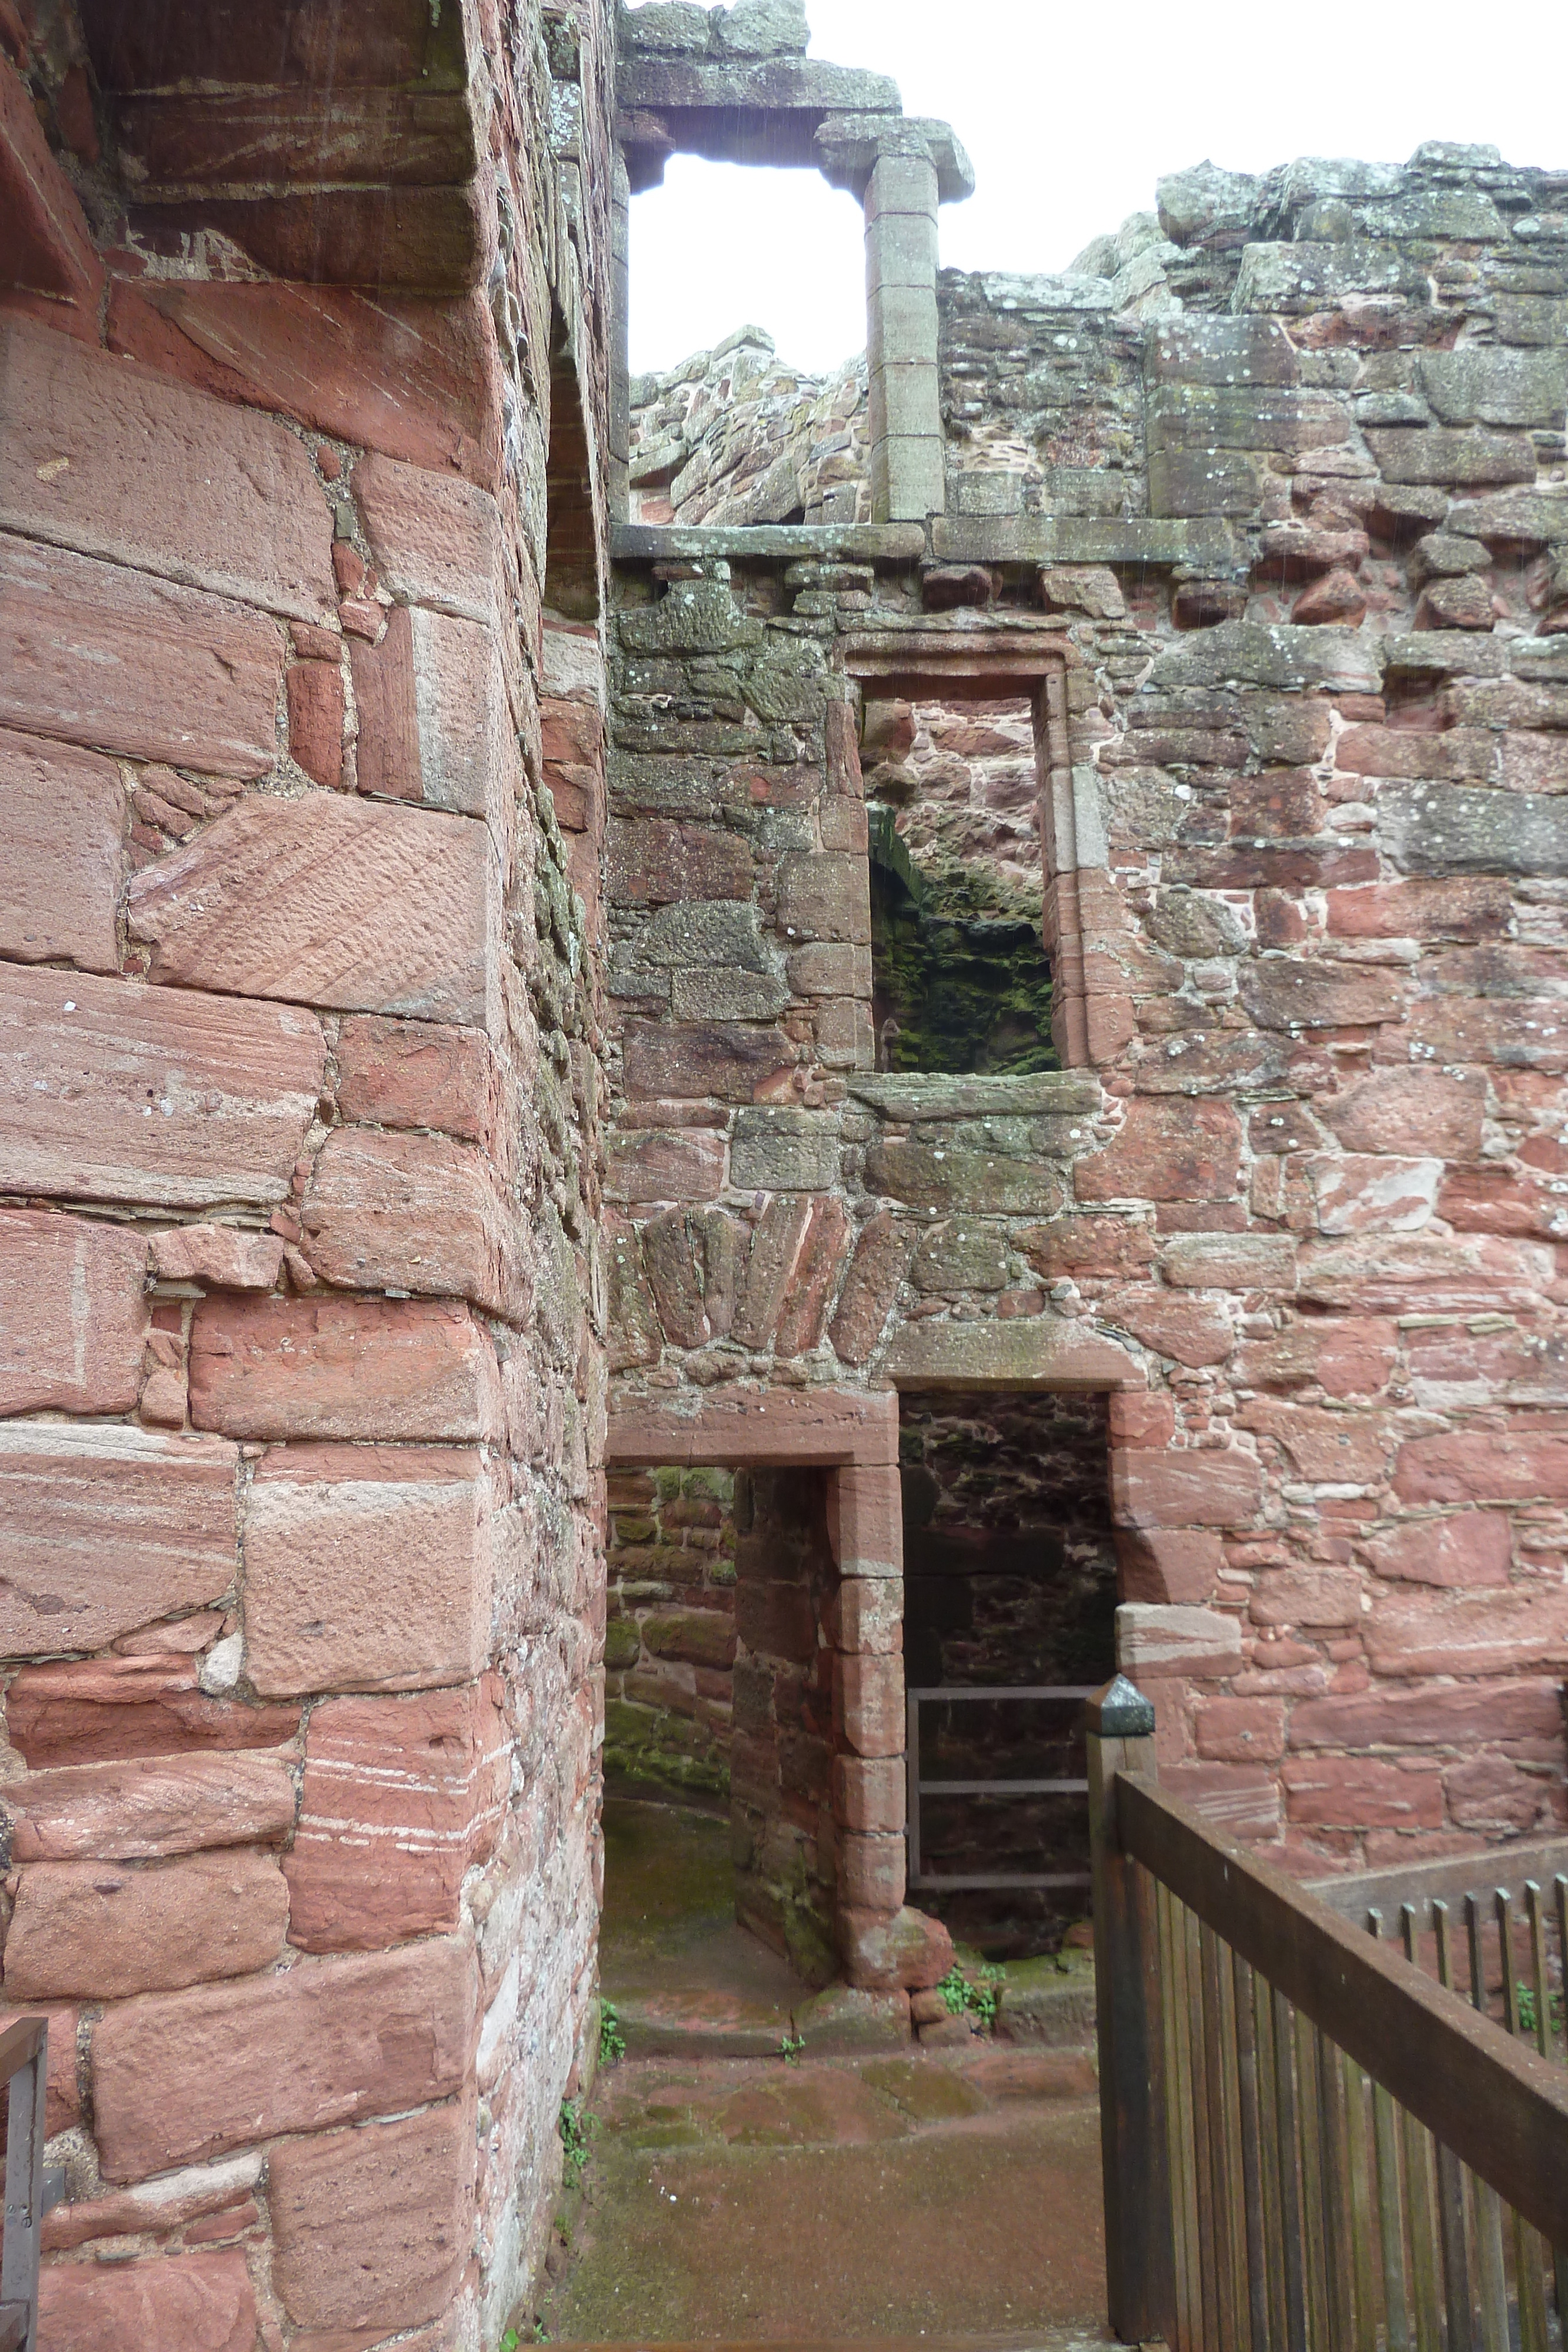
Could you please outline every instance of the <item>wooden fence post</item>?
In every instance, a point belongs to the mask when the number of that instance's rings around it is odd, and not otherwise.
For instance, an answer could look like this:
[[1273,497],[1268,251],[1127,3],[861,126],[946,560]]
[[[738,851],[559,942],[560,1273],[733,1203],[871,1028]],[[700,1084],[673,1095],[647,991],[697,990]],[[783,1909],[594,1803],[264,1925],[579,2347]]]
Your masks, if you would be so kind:
[[1088,1704],[1087,1728],[1099,2070],[1109,2319],[1122,2342],[1176,2341],[1175,2268],[1164,2074],[1164,2033],[1157,1927],[1153,1882],[1122,1850],[1115,1815],[1114,1780],[1118,1772],[1155,1779],[1154,1706],[1124,1677],[1118,1675]]

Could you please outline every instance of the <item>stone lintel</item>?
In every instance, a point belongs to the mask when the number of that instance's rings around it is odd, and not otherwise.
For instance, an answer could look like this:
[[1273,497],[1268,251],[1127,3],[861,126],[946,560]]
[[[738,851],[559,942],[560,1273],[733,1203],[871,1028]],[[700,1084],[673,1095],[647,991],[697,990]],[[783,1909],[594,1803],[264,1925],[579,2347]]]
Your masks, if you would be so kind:
[[936,520],[932,528],[933,552],[944,562],[1100,564],[1190,564],[1226,574],[1242,559],[1237,535],[1220,520],[957,515]]
[[664,1400],[629,1400],[610,1412],[606,1446],[606,1463],[617,1466],[731,1466],[760,1463],[808,1465],[887,1465],[897,1459],[898,1423],[896,1398],[889,1391],[846,1390],[792,1391],[751,1387],[737,1390],[689,1391]]
[[901,564],[917,562],[926,554],[926,533],[920,524],[692,526],[620,523],[612,527],[612,559],[622,562],[712,559],[774,561],[820,560]]
[[1103,1101],[1097,1077],[1071,1071],[1051,1071],[1019,1076],[950,1076],[927,1074],[855,1074],[847,1078],[850,1094],[892,1119],[905,1121],[1049,1114],[1090,1118],[1099,1115]]
[[1069,1392],[1144,1388],[1146,1377],[1126,1350],[1079,1321],[1050,1314],[1002,1322],[949,1323],[926,1322],[906,1325],[897,1332],[882,1367],[897,1387],[970,1391],[1039,1389]]

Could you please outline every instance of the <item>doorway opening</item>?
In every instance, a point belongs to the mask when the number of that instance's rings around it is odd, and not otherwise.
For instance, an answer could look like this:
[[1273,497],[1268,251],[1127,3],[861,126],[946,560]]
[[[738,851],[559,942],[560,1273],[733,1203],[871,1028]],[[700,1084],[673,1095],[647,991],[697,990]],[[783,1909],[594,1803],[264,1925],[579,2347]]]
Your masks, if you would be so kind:
[[886,1071],[1023,1076],[1061,1066],[1051,1038],[1051,968],[1043,945],[1043,877],[1034,705],[1026,696],[983,700],[878,698],[869,685],[863,713],[862,757],[870,832],[873,1020],[879,1067]]
[[[1088,1916],[1089,1853],[1082,1717],[1084,1696],[1113,1674],[1117,1564],[1109,1506],[1107,1403],[1102,1394],[905,1392],[901,1398],[900,1455],[904,1530],[906,1687],[921,1736],[910,1743],[911,1898],[943,1918],[956,1940],[1002,1962],[1054,1954]],[[975,1784],[1021,1783],[1001,1791]]]
[[664,2048],[697,2031],[727,2036],[736,2056],[779,2048],[795,2010],[837,1974],[833,1918],[831,1655],[820,1634],[835,1574],[828,1535],[826,1473],[806,1469],[664,1468],[611,1471],[604,1769],[605,1888],[601,1938],[601,1987],[639,2049]]

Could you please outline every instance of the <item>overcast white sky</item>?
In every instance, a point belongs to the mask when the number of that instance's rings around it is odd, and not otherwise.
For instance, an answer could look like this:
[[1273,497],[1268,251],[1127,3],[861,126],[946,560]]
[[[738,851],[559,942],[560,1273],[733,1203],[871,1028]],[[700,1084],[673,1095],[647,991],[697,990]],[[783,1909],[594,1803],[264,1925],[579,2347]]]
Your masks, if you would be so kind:
[[[815,56],[893,75],[908,111],[952,121],[977,167],[977,194],[941,214],[944,266],[1027,270],[1062,268],[1092,237],[1152,205],[1160,175],[1207,157],[1230,168],[1259,171],[1304,153],[1404,161],[1424,138],[1493,142],[1515,163],[1568,167],[1568,12],[1562,0],[1521,0],[1479,12],[1466,0],[1321,0],[1304,9],[1274,0],[1123,1],[1114,8],[1054,0],[808,0]],[[865,339],[860,207],[810,172],[747,171],[674,158],[664,187],[632,202],[631,354],[634,370],[669,367],[749,321],[768,328],[786,359],[821,370],[862,349]]]

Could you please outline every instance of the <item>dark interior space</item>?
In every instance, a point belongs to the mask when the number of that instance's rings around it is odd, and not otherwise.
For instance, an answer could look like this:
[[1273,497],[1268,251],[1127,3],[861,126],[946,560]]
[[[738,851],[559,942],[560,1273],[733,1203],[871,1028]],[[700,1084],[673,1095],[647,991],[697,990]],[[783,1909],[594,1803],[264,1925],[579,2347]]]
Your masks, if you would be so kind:
[[[909,1689],[1097,1686],[1113,1673],[1116,1560],[1108,1504],[1106,1401],[1099,1395],[905,1393],[901,1401],[907,1685]],[[1082,1794],[943,1796],[930,1791],[931,1781],[1081,1780],[1085,1770],[1081,1700],[998,1699],[993,1702],[925,1701],[921,1707],[920,1864],[923,1877],[1055,1876],[1076,1882],[1063,1886],[944,1889],[929,1884],[912,1887],[912,1898],[943,1918],[957,1938],[1000,1960],[1051,1952],[1089,1907],[1087,1811]]]

